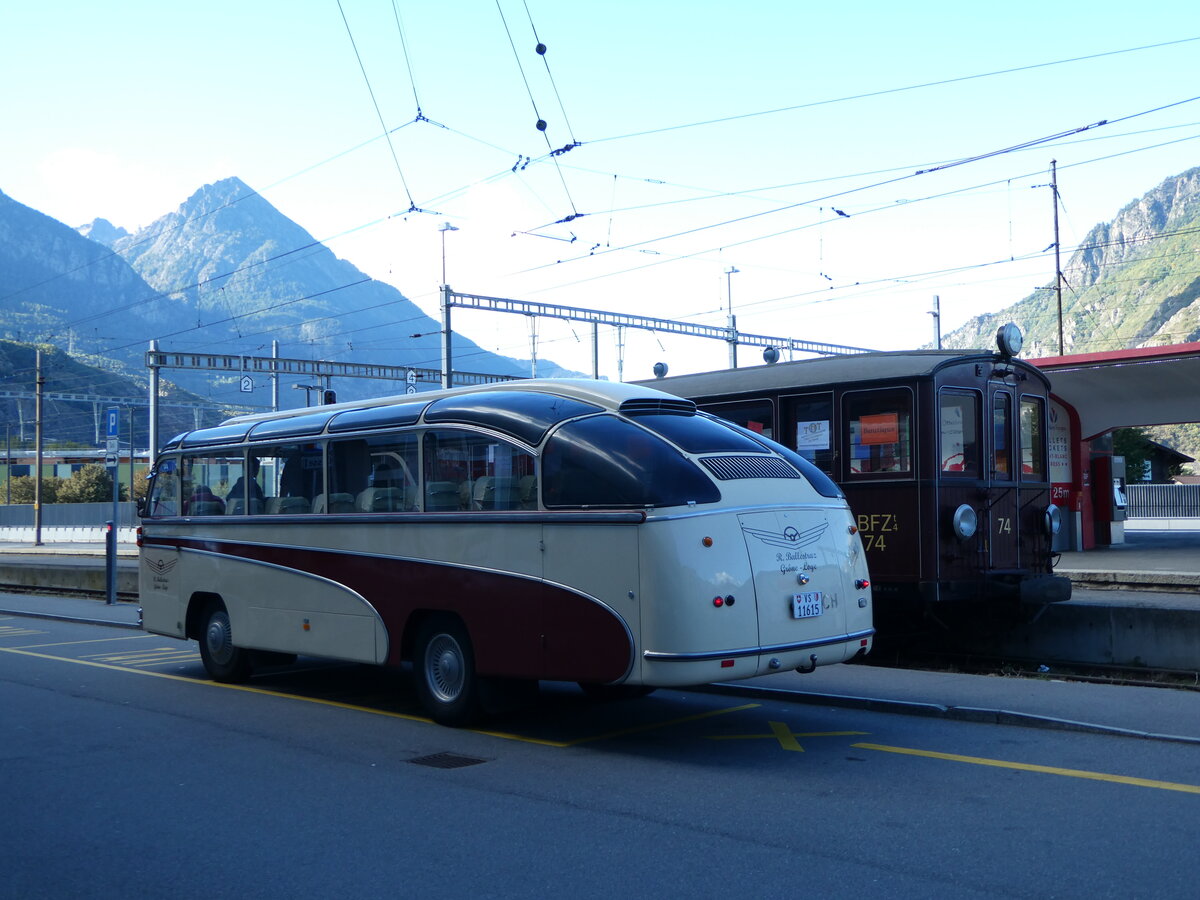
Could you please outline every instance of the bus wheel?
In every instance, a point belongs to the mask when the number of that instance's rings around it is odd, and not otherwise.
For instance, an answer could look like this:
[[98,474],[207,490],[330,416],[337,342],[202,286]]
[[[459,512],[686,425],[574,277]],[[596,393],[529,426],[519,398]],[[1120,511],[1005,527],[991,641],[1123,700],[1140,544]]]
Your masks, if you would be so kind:
[[203,619],[204,625],[199,641],[201,657],[206,670],[213,680],[226,683],[237,683],[247,681],[252,671],[251,651],[233,646],[232,631],[228,613],[221,603],[212,603],[206,608]]
[[432,718],[441,724],[453,726],[466,725],[476,719],[480,711],[479,685],[475,673],[472,647],[466,629],[455,620],[436,616],[423,623],[417,637],[414,671],[418,697],[422,705]]
[[648,695],[656,689],[652,686],[631,684],[607,684],[579,682],[579,686],[589,699],[600,701],[634,699]]

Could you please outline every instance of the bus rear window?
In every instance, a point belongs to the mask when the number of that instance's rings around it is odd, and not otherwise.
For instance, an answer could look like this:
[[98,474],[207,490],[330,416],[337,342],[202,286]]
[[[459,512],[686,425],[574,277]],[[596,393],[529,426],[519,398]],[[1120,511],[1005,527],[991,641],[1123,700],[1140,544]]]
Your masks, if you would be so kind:
[[689,502],[708,503],[720,501],[720,493],[715,484],[693,463],[659,437],[625,420],[608,414],[569,422],[558,429],[547,442],[542,460],[543,500],[546,508],[618,508],[685,505]]
[[639,414],[634,417],[637,423],[659,434],[689,453],[733,452],[762,452],[762,446],[725,424],[702,415],[658,414]]

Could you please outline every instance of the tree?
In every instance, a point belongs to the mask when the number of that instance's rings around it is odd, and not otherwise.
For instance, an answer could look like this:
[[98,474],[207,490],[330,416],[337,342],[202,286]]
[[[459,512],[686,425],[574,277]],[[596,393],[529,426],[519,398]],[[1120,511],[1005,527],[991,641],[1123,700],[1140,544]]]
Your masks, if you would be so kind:
[[1143,472],[1148,470],[1151,457],[1150,438],[1145,429],[1138,427],[1117,429],[1113,433],[1113,456],[1124,456],[1127,482],[1142,482]]
[[[13,504],[33,504],[35,500],[35,480],[33,476],[16,476],[11,479],[11,496]],[[42,501],[43,505],[57,502],[58,491],[64,480],[54,476],[44,476],[42,480]]]
[[113,481],[106,468],[99,464],[91,464],[82,467],[63,483],[58,492],[57,502],[65,503],[111,502],[113,494]]

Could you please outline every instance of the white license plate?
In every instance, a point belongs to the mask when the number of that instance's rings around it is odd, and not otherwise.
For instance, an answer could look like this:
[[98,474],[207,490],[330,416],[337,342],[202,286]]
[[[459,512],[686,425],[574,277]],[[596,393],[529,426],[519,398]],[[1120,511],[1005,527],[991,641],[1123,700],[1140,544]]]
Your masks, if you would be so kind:
[[792,595],[792,613],[794,618],[805,618],[818,616],[822,614],[822,592],[804,592]]

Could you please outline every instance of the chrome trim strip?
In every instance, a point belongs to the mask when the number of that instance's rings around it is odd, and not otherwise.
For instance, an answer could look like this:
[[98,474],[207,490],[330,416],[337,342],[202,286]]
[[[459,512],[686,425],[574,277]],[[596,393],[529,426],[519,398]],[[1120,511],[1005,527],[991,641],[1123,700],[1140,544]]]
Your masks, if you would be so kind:
[[734,658],[807,649],[852,641],[870,637],[876,633],[874,627],[860,631],[841,635],[798,642],[722,651],[684,652],[680,653],[653,651],[648,650],[643,652],[643,658],[652,661],[703,661],[719,659]]

